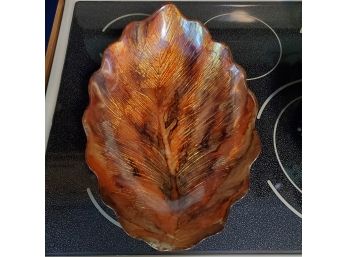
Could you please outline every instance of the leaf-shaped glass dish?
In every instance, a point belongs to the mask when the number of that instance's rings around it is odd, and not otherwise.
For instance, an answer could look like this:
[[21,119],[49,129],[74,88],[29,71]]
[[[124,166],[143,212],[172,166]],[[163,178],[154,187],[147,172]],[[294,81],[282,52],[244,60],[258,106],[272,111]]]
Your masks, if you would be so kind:
[[249,168],[260,152],[260,143],[254,125],[257,108],[255,97],[247,87],[244,70],[233,61],[229,48],[225,45],[213,41],[208,31],[200,22],[187,20],[173,4],[164,6],[145,20],[128,24],[124,30],[120,39],[108,46],[104,53],[101,68],[92,75],[89,84],[90,103],[83,116],[83,124],[87,136],[86,159],[89,166],[98,178],[100,193],[104,202],[114,210],[123,228],[130,236],[143,240],[156,249],[161,250],[173,250],[190,248],[204,238],[221,230],[227,218],[229,207],[247,193],[249,186]]

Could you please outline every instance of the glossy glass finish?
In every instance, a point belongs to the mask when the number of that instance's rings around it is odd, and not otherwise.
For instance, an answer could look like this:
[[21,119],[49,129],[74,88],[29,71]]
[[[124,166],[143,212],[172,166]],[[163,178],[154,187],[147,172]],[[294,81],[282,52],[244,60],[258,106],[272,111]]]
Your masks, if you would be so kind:
[[161,250],[188,249],[204,238],[221,230],[224,226],[230,206],[247,193],[249,186],[249,174],[250,166],[260,152],[259,138],[255,130],[255,122],[257,111],[257,104],[254,96],[247,87],[245,71],[233,61],[229,48],[225,45],[213,41],[207,29],[200,22],[187,20],[173,4],[164,6],[143,21],[130,23],[124,30],[120,39],[108,46],[104,53],[100,69],[94,73],[89,82],[89,91],[90,103],[84,114],[83,122],[87,138],[86,159],[90,169],[98,176],[99,188],[103,201],[115,211],[124,230],[131,236],[143,240],[156,249]]

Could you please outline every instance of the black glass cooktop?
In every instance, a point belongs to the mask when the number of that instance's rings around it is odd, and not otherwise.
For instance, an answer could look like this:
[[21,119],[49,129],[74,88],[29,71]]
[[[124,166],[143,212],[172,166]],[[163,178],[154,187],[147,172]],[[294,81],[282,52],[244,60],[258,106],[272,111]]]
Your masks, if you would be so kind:
[[[177,7],[189,18],[202,21],[208,28],[215,40],[224,42],[230,46],[235,60],[246,69],[248,80],[248,85],[256,95],[260,108],[256,124],[262,143],[262,153],[251,168],[251,184],[249,193],[232,207],[224,231],[206,239],[193,248],[182,253],[190,254],[215,253],[300,253],[302,246],[302,192],[301,141],[302,120],[301,79],[302,74],[301,23],[301,2],[176,2]],[[46,255],[153,254],[159,253],[141,241],[130,238],[119,228],[113,212],[104,205],[99,197],[96,178],[86,165],[84,158],[86,139],[81,122],[82,114],[88,103],[87,85],[91,74],[98,69],[101,59],[100,55],[107,45],[119,37],[124,26],[131,21],[143,19],[164,4],[160,2],[88,2],[80,1],[75,4],[66,55],[54,117],[46,152]]]

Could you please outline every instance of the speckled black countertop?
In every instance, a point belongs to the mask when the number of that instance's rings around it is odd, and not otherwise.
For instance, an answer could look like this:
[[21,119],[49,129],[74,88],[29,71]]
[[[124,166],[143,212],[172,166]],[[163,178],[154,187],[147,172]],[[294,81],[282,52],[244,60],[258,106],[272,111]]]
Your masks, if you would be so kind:
[[[209,237],[190,250],[181,253],[189,254],[248,253],[300,253],[302,248],[302,169],[301,165],[302,143],[301,132],[302,128],[301,91],[302,61],[301,2],[264,2],[260,3],[232,2],[178,2],[177,5],[188,18],[199,20],[205,23],[215,40],[227,43],[231,48],[235,60],[245,68],[248,76],[248,85],[255,94],[259,102],[260,110],[256,124],[262,143],[262,153],[252,167],[250,192],[246,196],[231,208],[225,229],[219,234]],[[96,178],[86,165],[84,155],[86,140],[81,121],[83,112],[88,103],[87,85],[90,76],[100,65],[100,55],[108,44],[118,38],[124,26],[131,21],[141,19],[158,9],[164,3],[158,2],[89,2],[79,1],[75,5],[58,97],[46,153],[46,255],[95,255],[118,254],[157,254],[158,252],[142,242],[128,237],[120,228],[115,225],[113,212],[102,203],[98,194]],[[117,18],[115,22],[107,26],[107,24]]]

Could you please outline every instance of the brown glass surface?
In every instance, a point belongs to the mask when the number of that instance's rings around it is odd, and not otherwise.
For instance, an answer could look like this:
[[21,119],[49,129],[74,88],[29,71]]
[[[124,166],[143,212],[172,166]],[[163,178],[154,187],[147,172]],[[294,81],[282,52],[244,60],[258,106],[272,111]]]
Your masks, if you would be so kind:
[[91,76],[89,84],[90,103],[84,114],[83,123],[87,137],[86,159],[90,168],[98,177],[100,193],[105,203],[114,210],[124,230],[131,236],[143,240],[158,250],[188,249],[206,237],[219,231],[223,228],[230,206],[247,193],[249,186],[249,172],[251,164],[257,157],[260,151],[260,143],[254,124],[257,111],[257,104],[254,96],[247,87],[243,69],[234,62],[229,49],[226,45],[212,41],[210,34],[200,22],[186,20],[174,5],[168,4],[143,21],[130,23],[124,30],[120,39],[108,47],[104,52],[101,68]]

